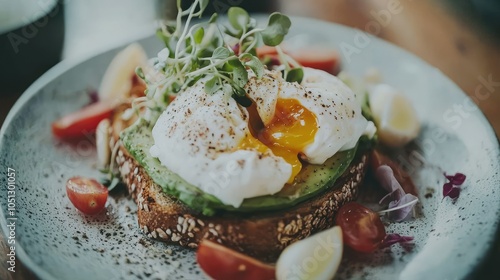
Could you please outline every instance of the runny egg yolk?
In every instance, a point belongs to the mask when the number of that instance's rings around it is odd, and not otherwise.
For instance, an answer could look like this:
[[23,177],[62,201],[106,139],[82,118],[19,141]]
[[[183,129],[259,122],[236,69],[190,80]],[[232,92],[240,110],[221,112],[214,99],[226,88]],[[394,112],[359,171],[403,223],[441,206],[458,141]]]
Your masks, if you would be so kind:
[[302,168],[302,164],[299,158],[299,153],[309,144],[313,142],[316,133],[318,129],[316,116],[308,110],[296,99],[278,99],[274,117],[268,125],[264,126],[258,115],[255,104],[249,107],[250,125],[250,130],[252,135],[248,135],[239,145],[239,149],[254,149],[262,153],[264,153],[270,149],[274,155],[281,157],[292,166],[292,173],[288,181],[289,184],[293,183],[295,176],[299,173]]

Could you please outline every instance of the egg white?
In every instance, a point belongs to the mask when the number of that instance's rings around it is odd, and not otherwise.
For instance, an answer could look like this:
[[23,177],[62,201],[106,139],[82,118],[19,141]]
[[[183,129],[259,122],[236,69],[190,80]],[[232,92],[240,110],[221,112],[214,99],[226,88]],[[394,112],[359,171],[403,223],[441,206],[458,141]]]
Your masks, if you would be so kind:
[[[150,150],[152,156],[158,158],[162,164],[191,184],[216,197],[226,204],[239,207],[245,198],[274,194],[280,191],[291,176],[292,168],[283,158],[275,156],[270,150],[263,154],[255,150],[242,150],[238,147],[245,137],[250,135],[248,120],[249,116],[248,110],[237,104],[231,96],[220,91],[210,96],[204,92],[203,80],[179,95],[167,108],[158,119],[153,129],[154,146]],[[305,76],[302,84],[290,83],[283,80],[278,72],[267,71],[264,77],[257,79],[252,75],[245,88],[249,97],[256,102],[258,113],[264,124],[268,124],[274,116],[278,98],[296,98],[302,105],[316,115],[318,127],[314,140],[301,151],[307,161],[314,164],[321,164],[339,151],[353,148],[367,127],[367,121],[361,114],[361,109],[352,91],[337,78],[325,72],[304,67]]]
[[320,70],[304,67],[304,76],[303,81],[300,85],[296,83],[289,83],[280,78],[280,73],[271,73],[261,79],[251,78],[246,88],[248,94],[256,103],[258,112],[265,126],[271,121],[275,113],[276,103],[279,98],[295,99],[316,116],[318,128],[312,143],[306,146],[302,152],[307,162],[314,164],[322,164],[329,158],[339,151],[351,149],[355,146],[361,135],[365,132],[368,122],[361,114],[361,107],[352,91],[338,78],[326,72]]
[[275,156],[270,152],[262,154],[255,150],[237,150],[238,146],[246,136],[250,134],[248,126],[248,112],[239,106],[231,96],[219,91],[210,96],[204,92],[204,81],[198,83],[181,94],[171,103],[158,119],[152,131],[155,144],[150,150],[152,156],[158,158],[162,164],[191,184],[199,188],[206,193],[214,195],[224,203],[236,207],[240,206],[244,199],[263,195],[272,194],[280,191],[291,175],[291,166],[280,157]]

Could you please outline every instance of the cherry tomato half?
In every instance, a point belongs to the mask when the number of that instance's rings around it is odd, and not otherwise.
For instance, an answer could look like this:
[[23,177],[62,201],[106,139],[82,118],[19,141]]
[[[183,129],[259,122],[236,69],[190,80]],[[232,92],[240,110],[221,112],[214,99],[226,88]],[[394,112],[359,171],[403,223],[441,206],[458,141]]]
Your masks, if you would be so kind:
[[108,102],[101,101],[90,105],[83,108],[78,111],[66,115],[52,123],[52,131],[55,136],[59,138],[67,139],[83,137],[87,133],[93,133],[100,121],[110,117],[114,108],[113,105]]
[[356,251],[369,253],[374,251],[379,247],[386,235],[385,228],[378,214],[356,202],[350,202],[341,207],[336,217],[336,224],[340,226],[343,233],[344,243]]
[[76,208],[85,214],[96,214],[103,210],[108,196],[108,189],[100,183],[94,179],[85,178],[76,176],[69,179],[66,184],[66,191],[69,199]]
[[197,253],[197,262],[206,274],[215,280],[231,280],[235,279],[242,280],[260,279],[265,280],[275,279],[275,268],[260,261],[230,249],[212,241],[204,240],[199,245]]

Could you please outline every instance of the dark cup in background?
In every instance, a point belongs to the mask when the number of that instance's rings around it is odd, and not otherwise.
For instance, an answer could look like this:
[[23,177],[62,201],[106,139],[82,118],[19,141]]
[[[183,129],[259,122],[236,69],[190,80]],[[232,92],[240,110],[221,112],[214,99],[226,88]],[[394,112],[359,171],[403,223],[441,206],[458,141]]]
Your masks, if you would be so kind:
[[[41,75],[60,61],[62,51],[64,35],[64,22],[63,7],[60,1],[56,1],[51,5],[42,5],[41,3],[50,1],[40,1],[39,3],[35,1],[34,5],[39,4],[32,13],[23,16],[21,26],[18,24],[10,29],[4,30],[5,28],[0,29],[0,100],[16,98],[21,93],[33,82]],[[3,116],[7,112],[2,112]]]
[[[224,15],[230,7],[237,6],[243,8],[250,13],[266,13],[275,12],[277,5],[277,1],[271,0],[209,0],[209,4],[208,4],[204,14],[205,16],[209,16],[214,13],[218,13],[220,15]],[[187,9],[193,1],[183,1],[182,4],[183,9]]]

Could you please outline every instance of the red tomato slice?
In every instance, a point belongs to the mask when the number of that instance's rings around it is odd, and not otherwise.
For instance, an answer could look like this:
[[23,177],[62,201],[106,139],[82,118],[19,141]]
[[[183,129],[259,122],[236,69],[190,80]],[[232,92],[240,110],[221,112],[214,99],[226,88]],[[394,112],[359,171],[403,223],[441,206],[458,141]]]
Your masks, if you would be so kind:
[[378,214],[356,202],[350,202],[341,207],[336,217],[336,224],[342,228],[344,243],[356,251],[368,253],[375,251],[379,247],[386,235],[385,228]]
[[248,280],[257,279],[266,280],[275,279],[275,268],[260,261],[230,249],[212,241],[204,240],[199,245],[197,253],[197,262],[205,273],[212,278],[216,280],[232,280],[236,279],[241,280]]
[[96,214],[103,210],[108,196],[108,189],[104,186],[94,179],[85,178],[76,176],[69,179],[66,184],[66,191],[69,199],[75,207],[82,212],[86,214]]
[[111,117],[112,112],[114,108],[109,102],[102,102],[102,101],[90,105],[83,108],[78,111],[69,114],[59,119],[52,123],[52,131],[55,136],[59,138],[67,139],[83,137],[87,134],[95,132],[97,126],[101,120]]
[[[318,47],[313,47],[308,49],[304,49],[290,50],[291,51],[283,50],[299,63],[303,66],[317,69],[325,71],[334,75],[338,74],[340,70],[340,58],[338,52],[334,50],[328,48]],[[272,58],[277,57],[277,52],[275,47],[265,46],[257,48],[257,54],[259,58],[270,57]]]
[[339,54],[334,50],[323,48],[317,48],[305,49],[301,49],[288,53],[293,58],[303,66],[317,69],[322,70],[331,74],[336,75],[339,73],[340,67],[340,61]]
[[271,46],[264,45],[260,47],[256,48],[257,56],[261,58],[262,57],[266,55],[273,55],[277,54],[277,52],[276,48]]

